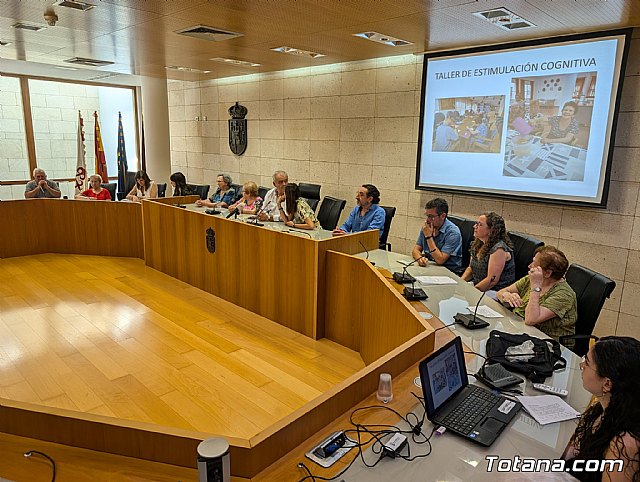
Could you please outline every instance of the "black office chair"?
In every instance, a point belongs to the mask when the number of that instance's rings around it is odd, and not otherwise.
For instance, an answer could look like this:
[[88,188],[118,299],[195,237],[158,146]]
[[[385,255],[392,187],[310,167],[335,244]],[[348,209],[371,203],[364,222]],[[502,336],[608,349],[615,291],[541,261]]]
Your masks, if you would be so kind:
[[508,234],[513,244],[513,253],[515,265],[515,279],[517,280],[527,275],[528,273],[528,265],[532,262],[535,251],[538,247],[544,246],[544,242],[538,239],[519,232],[509,232]]
[[125,188],[124,192],[117,192],[117,199],[120,200],[126,197],[131,191],[136,184],[135,177],[136,172],[131,172],[127,171],[125,174]]
[[380,238],[379,249],[391,251],[391,244],[387,242],[388,237],[392,220],[395,215],[396,211],[395,207],[380,206],[385,212],[385,221],[383,230],[382,234]]
[[614,281],[603,275],[577,264],[571,264],[565,276],[566,280],[576,294],[578,315],[575,330],[575,335],[560,337],[560,342],[564,344],[572,338],[576,341],[572,351],[580,356],[586,355],[589,348],[589,340],[606,299],[610,297],[616,285]]
[[473,228],[475,221],[465,218],[449,214],[446,217],[457,226],[460,230],[462,238],[462,267],[458,275],[462,274],[470,264],[470,247],[474,239]]
[[116,201],[117,199],[116,195],[117,187],[117,183],[101,183],[101,187],[108,190],[111,196],[111,201]]
[[321,186],[317,184],[300,183],[298,184],[299,188],[301,197],[305,199],[315,213],[320,200],[320,194]]
[[209,185],[196,185],[190,184],[188,185],[192,191],[195,195],[199,195],[201,200],[206,200],[207,198],[210,187]]
[[270,188],[262,186],[259,186],[258,191],[258,195],[264,200],[265,197]]
[[317,217],[323,229],[327,230],[331,230],[335,229],[339,220],[342,211],[346,205],[346,200],[337,199],[330,196],[325,196],[318,211]]
[[161,183],[157,184],[157,194],[159,198],[164,198],[166,194],[167,184],[168,183]]

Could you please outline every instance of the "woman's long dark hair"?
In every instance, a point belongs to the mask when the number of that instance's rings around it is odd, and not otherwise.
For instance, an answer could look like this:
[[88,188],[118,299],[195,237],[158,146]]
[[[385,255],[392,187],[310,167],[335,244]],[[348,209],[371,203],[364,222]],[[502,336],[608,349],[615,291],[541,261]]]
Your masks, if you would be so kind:
[[182,196],[187,195],[186,191],[191,191],[187,187],[186,178],[182,172],[176,172],[170,175],[170,181],[173,181],[175,184],[173,195],[176,196]]
[[144,170],[141,170],[136,172],[135,176],[136,184],[139,179],[143,179],[145,187],[144,186],[144,191],[146,191],[149,189],[151,182],[150,178]]
[[[601,338],[593,347],[592,356],[597,375],[611,379],[610,401],[605,411],[600,403],[592,404],[582,416],[572,438],[572,443],[577,450],[575,458],[584,460],[591,459],[602,460],[613,441],[615,457],[622,455],[633,463],[640,464],[640,455],[626,453],[621,436],[627,433],[640,442],[640,404],[637,399],[640,389],[640,342],[632,337],[610,336]],[[640,472],[637,468],[632,477],[633,482],[640,482]],[[601,416],[600,424],[596,423]]]
[[289,217],[290,215],[292,220],[297,210],[297,201],[300,196],[300,191],[298,185],[295,183],[288,183],[285,187],[285,194],[286,210]]
[[486,217],[487,226],[490,230],[489,238],[486,243],[476,238],[473,242],[470,249],[475,258],[479,260],[483,258],[495,244],[502,240],[509,248],[513,248],[513,245],[507,233],[504,219],[498,214],[494,212],[486,212],[481,215]]

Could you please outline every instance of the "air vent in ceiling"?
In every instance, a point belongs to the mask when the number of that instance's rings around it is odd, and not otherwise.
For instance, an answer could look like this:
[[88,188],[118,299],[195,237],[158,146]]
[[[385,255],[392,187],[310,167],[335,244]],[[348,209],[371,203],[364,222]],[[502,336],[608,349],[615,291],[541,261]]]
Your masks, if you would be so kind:
[[216,57],[214,58],[210,58],[209,60],[223,63],[246,67],[257,67],[261,66],[261,64],[253,62],[240,60],[236,59]]
[[70,8],[78,10],[85,11],[95,8],[95,5],[94,5],[80,1],[68,0],[58,0],[56,3],[58,6]]
[[412,45],[412,42],[407,41],[387,35],[376,32],[361,32],[363,33],[352,34],[355,36],[387,45],[394,47],[404,46],[408,45]]
[[517,15],[505,8],[498,8],[474,13],[472,14],[483,19],[505,30],[514,30],[536,26],[534,24]]
[[109,61],[105,61],[94,59],[78,57],[75,57],[70,59],[64,60],[64,62],[73,64],[91,66],[95,67],[99,67],[113,64],[114,62]]
[[188,67],[184,66],[180,66],[170,65],[171,66],[166,66],[165,69],[170,70],[174,70],[182,72],[195,73],[200,73],[207,74],[211,72],[210,70],[202,70],[195,68]]
[[16,29],[17,29],[33,31],[39,31],[45,29],[46,27],[42,25],[30,24],[28,24],[20,22],[13,25],[11,26]]
[[285,46],[275,48],[271,48],[271,50],[283,53],[311,58],[313,59],[326,56],[323,54],[296,48]]
[[199,39],[217,42],[239,37],[244,35],[241,33],[233,32],[202,25],[199,25],[187,28],[176,31],[176,34],[193,37]]
[[8,46],[11,45],[11,42],[7,41],[4,41],[0,40],[0,47]]

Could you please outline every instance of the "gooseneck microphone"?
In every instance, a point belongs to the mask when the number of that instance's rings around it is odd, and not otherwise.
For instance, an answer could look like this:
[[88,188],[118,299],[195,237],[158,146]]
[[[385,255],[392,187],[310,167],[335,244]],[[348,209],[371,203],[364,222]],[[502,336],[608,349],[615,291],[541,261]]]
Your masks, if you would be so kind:
[[258,200],[255,202],[255,206],[257,210],[255,215],[254,215],[248,220],[247,221],[248,224],[252,224],[258,226],[264,226],[264,224],[260,223],[259,220],[259,215],[263,210],[263,202],[262,200]]
[[420,258],[417,258],[403,267],[402,273],[398,272],[393,272],[393,280],[400,284],[414,283],[416,279],[407,272],[407,268],[418,262]]
[[[366,253],[366,260],[369,260],[369,251],[366,247],[363,242],[359,240],[359,243],[362,247]],[[374,266],[375,266],[375,262],[371,261],[369,262]]]
[[[474,311],[472,315],[467,313],[459,313],[454,316],[455,323],[460,324],[464,326],[469,329],[478,329],[483,328],[489,326],[489,323],[483,320],[477,319],[477,311],[482,300],[486,294],[486,290],[480,297],[475,307]],[[491,284],[495,279],[497,275],[493,275],[490,281]]]

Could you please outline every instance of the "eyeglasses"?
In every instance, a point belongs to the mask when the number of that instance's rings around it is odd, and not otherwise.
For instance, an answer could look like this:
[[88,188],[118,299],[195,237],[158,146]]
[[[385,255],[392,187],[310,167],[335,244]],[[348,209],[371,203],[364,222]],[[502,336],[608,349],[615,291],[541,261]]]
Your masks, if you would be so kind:
[[368,193],[356,192],[356,197],[364,197],[364,198],[368,197],[367,194]]
[[584,355],[581,360],[579,364],[580,369],[583,371],[584,371],[585,367],[594,369],[594,368],[590,366],[588,359],[586,355]]
[[432,220],[440,217],[442,215],[436,214],[428,214],[427,213],[426,218]]

